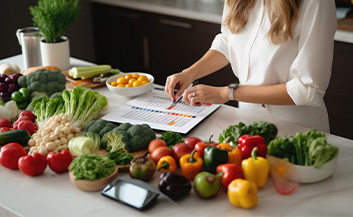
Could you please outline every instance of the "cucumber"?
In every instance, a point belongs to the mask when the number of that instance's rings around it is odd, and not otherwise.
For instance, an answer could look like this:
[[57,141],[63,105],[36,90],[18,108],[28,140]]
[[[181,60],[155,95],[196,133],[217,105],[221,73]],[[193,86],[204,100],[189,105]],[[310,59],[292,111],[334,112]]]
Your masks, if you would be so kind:
[[0,135],[0,147],[9,143],[14,142],[18,143],[22,146],[26,146],[27,145],[30,138],[31,137],[28,131],[22,129],[18,129],[16,130],[1,132]]

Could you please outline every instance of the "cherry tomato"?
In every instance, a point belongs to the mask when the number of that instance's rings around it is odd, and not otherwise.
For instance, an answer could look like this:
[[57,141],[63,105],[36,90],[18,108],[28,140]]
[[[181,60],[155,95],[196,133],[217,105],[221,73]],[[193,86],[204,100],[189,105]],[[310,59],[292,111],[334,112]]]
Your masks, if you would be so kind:
[[180,158],[184,155],[186,154],[190,154],[193,150],[193,148],[189,145],[183,142],[175,144],[172,150],[172,154],[176,161],[179,162],[180,162]]
[[172,154],[172,150],[165,146],[161,146],[159,147],[158,147],[154,150],[150,156],[151,159],[156,163],[164,156],[171,156]]
[[161,139],[157,138],[152,140],[151,140],[148,146],[148,152],[152,154],[155,149],[162,146],[165,147],[167,147],[167,145],[165,141]]
[[128,82],[128,80],[123,76],[124,77],[120,77],[117,79],[117,83],[120,84],[127,84]]
[[126,74],[125,76],[126,80],[129,80],[133,77],[132,74]]
[[203,141],[199,138],[197,137],[190,137],[186,138],[184,142],[189,145],[193,148],[195,148],[196,143],[201,142],[199,141]]

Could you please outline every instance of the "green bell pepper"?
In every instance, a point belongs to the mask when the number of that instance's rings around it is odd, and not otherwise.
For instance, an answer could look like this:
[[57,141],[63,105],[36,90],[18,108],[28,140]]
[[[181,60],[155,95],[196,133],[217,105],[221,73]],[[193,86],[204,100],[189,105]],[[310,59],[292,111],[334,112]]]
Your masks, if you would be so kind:
[[19,91],[14,91],[11,96],[11,99],[16,102],[18,108],[21,109],[25,109],[31,101],[30,93],[28,89],[24,87],[23,87],[18,90]]
[[228,153],[226,150],[220,149],[216,147],[212,146],[209,146],[204,149],[204,167],[205,171],[215,174],[216,174],[216,169],[218,165],[227,163],[228,161]]

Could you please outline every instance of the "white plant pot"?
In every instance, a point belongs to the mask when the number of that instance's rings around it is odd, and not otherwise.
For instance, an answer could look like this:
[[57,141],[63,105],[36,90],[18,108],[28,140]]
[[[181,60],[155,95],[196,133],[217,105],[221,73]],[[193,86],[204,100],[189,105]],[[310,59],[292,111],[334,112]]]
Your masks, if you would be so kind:
[[65,41],[54,43],[46,43],[42,40],[40,44],[41,53],[42,59],[42,65],[45,66],[55,66],[64,71],[68,70],[70,67],[70,55],[69,40],[67,37],[63,36],[62,35],[62,39]]

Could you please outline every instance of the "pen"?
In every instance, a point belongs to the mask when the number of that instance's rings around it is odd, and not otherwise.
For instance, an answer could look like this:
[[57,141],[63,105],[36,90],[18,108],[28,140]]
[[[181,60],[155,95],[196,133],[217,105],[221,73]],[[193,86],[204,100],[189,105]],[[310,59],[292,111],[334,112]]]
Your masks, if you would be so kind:
[[[174,106],[179,102],[182,100],[183,96],[183,93],[179,98],[172,103],[167,109],[168,109]],[[187,89],[197,84],[198,82],[198,80],[196,80],[190,84]]]

